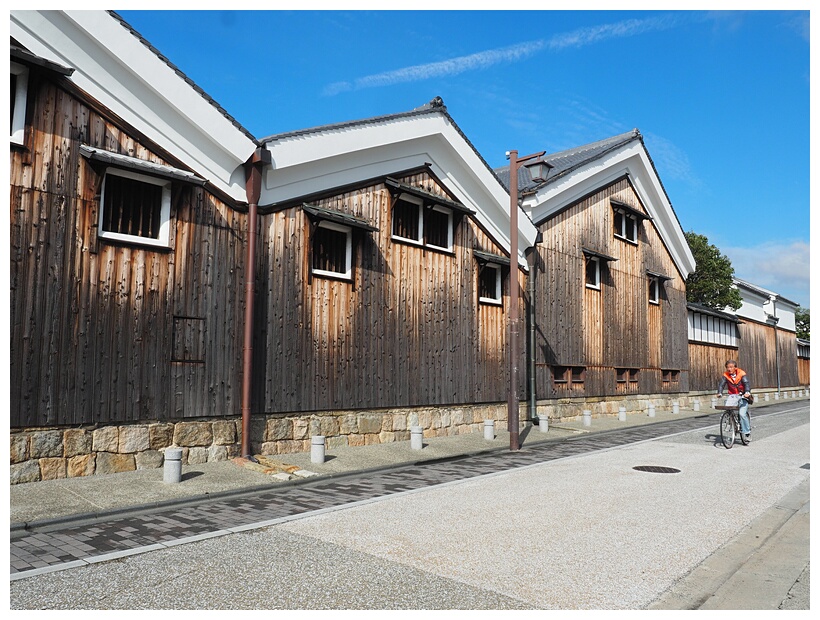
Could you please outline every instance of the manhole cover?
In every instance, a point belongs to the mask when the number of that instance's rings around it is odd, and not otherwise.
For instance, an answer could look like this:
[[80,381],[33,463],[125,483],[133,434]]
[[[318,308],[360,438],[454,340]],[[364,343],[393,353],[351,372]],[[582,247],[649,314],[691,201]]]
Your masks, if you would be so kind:
[[675,468],[659,466],[636,466],[632,468],[637,471],[647,472],[654,473],[663,473],[667,474],[676,473],[680,473],[680,470]]

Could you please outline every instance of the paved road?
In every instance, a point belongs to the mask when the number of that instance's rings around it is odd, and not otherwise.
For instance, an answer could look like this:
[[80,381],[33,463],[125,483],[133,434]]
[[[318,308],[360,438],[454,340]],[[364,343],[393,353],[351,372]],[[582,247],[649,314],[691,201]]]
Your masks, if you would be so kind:
[[[323,481],[243,498],[49,532],[34,532],[12,540],[11,608],[217,608],[234,609],[443,608],[637,609],[649,605],[727,541],[714,532],[739,533],[794,488],[808,479],[808,405],[786,414],[755,417],[755,443],[728,451],[719,446],[714,420],[696,418],[580,438],[511,454],[496,454],[396,470],[362,478]],[[661,465],[681,470],[674,474],[637,472],[635,465]],[[33,575],[37,563],[50,567],[80,566],[72,570]],[[178,545],[183,537],[201,537],[201,541]]]

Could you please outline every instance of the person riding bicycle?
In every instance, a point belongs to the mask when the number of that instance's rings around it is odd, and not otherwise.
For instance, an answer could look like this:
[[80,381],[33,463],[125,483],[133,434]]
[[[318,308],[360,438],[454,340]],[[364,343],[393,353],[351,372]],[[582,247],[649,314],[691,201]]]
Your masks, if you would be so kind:
[[742,369],[738,368],[736,360],[728,360],[725,364],[726,372],[723,373],[717,391],[717,396],[722,398],[724,389],[727,389],[727,393],[731,395],[740,395],[740,401],[738,406],[741,425],[741,431],[747,441],[750,440],[750,426],[748,414],[749,399],[751,396],[751,388],[747,374]]

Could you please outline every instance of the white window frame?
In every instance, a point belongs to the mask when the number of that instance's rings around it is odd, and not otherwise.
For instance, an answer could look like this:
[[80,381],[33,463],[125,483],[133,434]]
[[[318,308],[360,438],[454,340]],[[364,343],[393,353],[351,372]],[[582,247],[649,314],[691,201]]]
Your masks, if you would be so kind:
[[330,271],[321,269],[315,269],[311,263],[311,274],[316,275],[352,280],[352,228],[350,227],[323,220],[318,223],[317,228],[325,228],[346,234],[345,259],[345,272]]
[[[416,245],[424,245],[424,209],[422,200],[414,196],[406,194],[401,194],[396,201],[401,200],[405,202],[415,204],[417,207],[418,216],[419,220],[418,225],[419,235],[418,239],[406,238],[393,233],[393,223],[391,217],[391,238]],[[395,204],[394,202],[392,217],[395,217]]]
[[[447,229],[447,241],[448,245],[446,247],[440,246],[430,243],[425,243],[426,246],[432,248],[448,251],[452,251],[453,245],[453,210],[438,205],[434,205],[431,210],[446,214],[448,216]],[[421,239],[425,239],[423,235]]]
[[495,270],[495,284],[496,296],[493,298],[479,296],[479,302],[494,305],[502,305],[502,269],[500,265],[490,263],[486,263],[483,270],[490,269]]
[[[601,281],[601,261],[600,257],[588,255],[584,255],[585,262],[584,263],[584,279],[586,288],[597,290],[601,289],[600,283]],[[588,261],[591,261],[595,263],[595,283],[591,284],[587,282],[587,277]]]
[[[128,170],[113,168],[107,168],[103,181],[99,207],[98,222],[98,234],[100,238],[156,247],[169,247],[170,229],[171,180],[141,174]],[[123,177],[145,183],[162,187],[160,214],[160,225],[157,239],[107,231],[103,230],[105,203],[106,181],[109,175]]]
[[[660,292],[660,281],[658,277],[650,276],[648,277],[649,285],[649,303],[656,305],[659,305]],[[653,283],[654,285],[654,296],[653,293]]]
[[16,75],[16,84],[14,106],[14,114],[11,120],[10,142],[16,144],[23,145],[25,141],[25,127],[28,78],[29,72],[28,68],[15,62],[10,62],[10,74]]
[[[622,216],[620,230],[619,232],[614,232],[614,236],[630,243],[637,244],[638,234],[638,220],[635,216],[623,209],[616,208],[614,211]],[[634,234],[634,239],[627,236],[626,232],[627,230],[627,220],[632,221],[632,230]]]

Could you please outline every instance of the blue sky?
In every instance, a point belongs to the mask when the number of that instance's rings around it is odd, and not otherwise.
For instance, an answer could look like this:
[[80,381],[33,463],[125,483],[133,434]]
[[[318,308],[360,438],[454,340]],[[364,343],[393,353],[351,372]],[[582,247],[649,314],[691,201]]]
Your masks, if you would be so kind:
[[505,165],[506,150],[555,152],[639,128],[684,230],[702,233],[732,259],[737,276],[773,290],[805,306],[809,306],[810,164],[810,43],[808,11],[429,11],[120,11],[120,15],[257,137],[325,124],[409,110],[441,95],[453,118],[492,167]]

